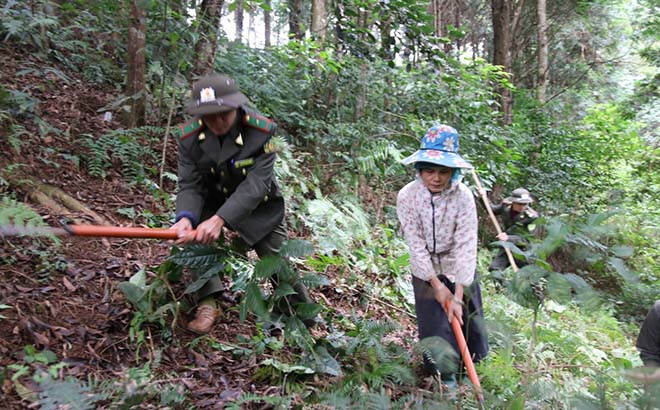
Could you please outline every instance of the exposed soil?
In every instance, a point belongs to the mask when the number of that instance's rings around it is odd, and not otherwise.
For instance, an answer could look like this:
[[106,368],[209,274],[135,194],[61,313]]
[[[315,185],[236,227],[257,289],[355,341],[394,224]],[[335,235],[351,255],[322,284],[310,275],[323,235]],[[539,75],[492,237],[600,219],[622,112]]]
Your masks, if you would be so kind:
[[[161,351],[160,363],[155,372],[179,384],[198,409],[222,408],[224,403],[244,392],[279,394],[279,388],[252,380],[259,361],[235,359],[230,353],[212,349],[192,348],[189,343],[196,337],[184,329],[184,323],[190,319],[191,312],[182,311],[171,339],[165,340],[157,327],[147,329],[147,341],[139,351],[128,334],[134,309],[116,286],[143,268],[152,268],[163,262],[169,254],[171,244],[153,240],[109,239],[66,237],[58,247],[46,239],[39,242],[26,238],[0,239],[0,304],[12,306],[0,313],[0,367],[23,362],[25,346],[32,345],[38,349],[49,348],[66,366],[60,372],[86,380],[90,376],[98,380],[121,378],[127,368],[139,366],[154,358],[154,352]],[[73,73],[66,73],[66,79],[48,70],[42,62],[9,50],[0,50],[0,75],[5,89],[27,92],[38,100],[38,116],[55,129],[40,132],[29,117],[22,124],[31,134],[22,136],[21,152],[17,153],[4,136],[0,141],[0,170],[6,173],[8,165],[13,164],[13,175],[28,176],[62,189],[117,226],[139,225],[142,221],[130,221],[116,212],[118,208],[131,207],[158,215],[166,212],[162,204],[139,188],[130,186],[116,170],[110,169],[105,179],[91,177],[83,166],[77,166],[67,155],[84,159],[86,154],[80,143],[81,135],[97,136],[122,127],[116,120],[104,121],[98,110],[112,102],[114,90],[103,90],[86,83]],[[415,339],[414,321],[377,301],[361,304],[359,288],[340,293],[332,286],[312,291],[313,297],[339,314],[350,316],[351,312],[382,319],[394,315],[393,320],[403,324],[403,330],[394,336],[405,346]],[[251,318],[241,324],[236,306],[226,306],[225,313],[210,334],[221,342],[240,345],[239,335],[252,336],[257,331]],[[32,206],[54,227],[62,217],[81,217],[85,215],[56,215],[30,201],[27,193],[0,183],[1,195],[12,192],[16,198]],[[30,403],[23,399],[11,381],[6,379],[0,395],[0,407],[8,409],[26,408]],[[174,144],[168,148],[168,171],[176,172]],[[27,376],[20,380],[29,390],[37,387]],[[173,291],[183,294],[184,285],[175,283]],[[337,272],[325,272],[335,284]],[[321,338],[327,330],[323,327],[314,331]],[[13,131],[8,127],[0,132],[6,136]]]

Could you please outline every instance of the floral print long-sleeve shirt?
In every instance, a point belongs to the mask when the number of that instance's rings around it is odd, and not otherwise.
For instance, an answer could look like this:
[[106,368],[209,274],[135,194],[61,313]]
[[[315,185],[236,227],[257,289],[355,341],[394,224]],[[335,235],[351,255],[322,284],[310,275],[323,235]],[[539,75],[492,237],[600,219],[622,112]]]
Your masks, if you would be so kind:
[[440,274],[444,275],[452,282],[468,286],[473,282],[476,268],[477,248],[477,233],[478,223],[474,198],[469,188],[459,181],[452,181],[450,187],[433,195],[423,184],[419,178],[400,189],[397,199],[397,213],[403,235],[409,247],[411,271],[414,276],[426,281]]

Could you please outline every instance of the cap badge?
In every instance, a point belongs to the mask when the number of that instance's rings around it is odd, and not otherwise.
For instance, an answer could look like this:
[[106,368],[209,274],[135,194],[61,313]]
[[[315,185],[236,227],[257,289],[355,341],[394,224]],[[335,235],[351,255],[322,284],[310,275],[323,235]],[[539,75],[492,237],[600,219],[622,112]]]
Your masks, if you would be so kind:
[[216,99],[214,89],[211,87],[206,87],[208,88],[203,88],[200,92],[200,103],[204,103],[208,102],[213,101]]

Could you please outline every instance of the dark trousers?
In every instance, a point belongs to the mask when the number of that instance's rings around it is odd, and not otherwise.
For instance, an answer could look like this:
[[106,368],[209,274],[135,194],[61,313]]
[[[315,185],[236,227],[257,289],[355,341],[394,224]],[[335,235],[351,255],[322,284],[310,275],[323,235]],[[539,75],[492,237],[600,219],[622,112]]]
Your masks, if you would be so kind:
[[[415,299],[415,305],[419,335],[420,340],[435,336],[439,337],[447,341],[454,349],[457,354],[457,359],[455,363],[439,363],[433,364],[428,358],[424,356],[424,369],[429,374],[434,374],[438,371],[442,373],[454,373],[455,369],[460,369],[461,356],[455,336],[444,309],[435,299],[434,290],[430,283],[413,276],[413,287]],[[469,287],[464,287],[463,332],[473,361],[477,362],[487,355],[489,348],[483,315],[483,308],[480,288],[476,273],[474,281]],[[443,274],[438,277],[451,292],[455,293],[455,284],[449,281]]]
[[659,299],[649,311],[640,329],[636,345],[640,353],[640,357],[645,366],[656,367],[660,367],[660,301]]
[[[510,263],[508,258],[506,254],[505,248],[500,247],[497,254],[489,266],[489,271],[502,271],[509,267]],[[516,265],[520,268],[524,266],[528,265],[528,261],[523,259],[523,260],[517,258],[513,254]],[[524,251],[524,245],[517,245]]]

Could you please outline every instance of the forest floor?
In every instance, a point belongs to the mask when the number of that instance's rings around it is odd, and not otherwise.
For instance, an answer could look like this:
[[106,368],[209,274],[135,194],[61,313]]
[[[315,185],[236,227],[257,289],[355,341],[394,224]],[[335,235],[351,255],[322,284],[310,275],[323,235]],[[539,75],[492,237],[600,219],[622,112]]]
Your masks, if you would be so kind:
[[[81,379],[114,380],[125,378],[127,370],[155,359],[154,355],[158,350],[160,363],[155,372],[179,384],[197,409],[223,408],[226,402],[245,392],[280,395],[282,387],[256,382],[252,377],[261,360],[237,360],[228,352],[190,347],[196,336],[186,331],[185,325],[194,312],[181,312],[171,339],[164,341],[158,328],[149,329],[145,346],[139,350],[128,335],[134,310],[117,286],[143,268],[153,268],[166,261],[172,244],[155,240],[64,237],[58,246],[47,240],[24,238],[0,238],[0,303],[11,307],[0,311],[0,369],[15,363],[27,363],[28,346],[52,351],[64,366],[59,373]],[[85,169],[69,159],[73,156],[85,157],[80,145],[81,135],[97,136],[122,127],[117,121],[104,121],[100,109],[116,99],[116,90],[103,90],[84,82],[77,74],[50,69],[38,60],[4,49],[0,58],[0,77],[5,88],[29,93],[39,101],[35,112],[48,125],[62,131],[37,129],[32,120],[22,124],[31,134],[22,136],[20,153],[11,148],[5,136],[0,143],[0,170],[12,169],[12,179],[28,177],[63,190],[113,225],[134,226],[135,222],[117,213],[116,209],[131,207],[158,215],[170,212],[142,189],[128,184],[117,171],[110,169],[104,179],[90,176]],[[314,299],[349,317],[352,311],[363,317],[392,318],[403,326],[395,337],[408,348],[416,333],[413,320],[382,304],[361,305],[359,287],[351,294],[337,292],[332,284],[336,279],[328,272],[331,285],[311,291]],[[220,342],[238,345],[240,335],[251,337],[258,332],[252,317],[241,324],[237,306],[225,305],[225,312],[209,335]],[[60,218],[79,218],[95,224],[86,214],[59,214],[34,201],[30,189],[10,185],[0,186],[2,195],[12,192],[17,199],[30,205],[52,226],[59,226]],[[0,392],[0,407],[7,409],[28,408],[30,392],[39,388],[29,377],[20,378],[21,384],[28,389],[19,391],[7,376]],[[173,173],[176,168],[176,145],[168,146],[167,169]],[[314,337],[322,337],[327,330],[322,326],[314,331]],[[173,289],[181,294],[186,286],[176,283]],[[170,182],[166,187],[171,193],[175,186]],[[32,361],[33,370],[43,365]]]

